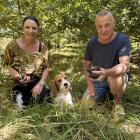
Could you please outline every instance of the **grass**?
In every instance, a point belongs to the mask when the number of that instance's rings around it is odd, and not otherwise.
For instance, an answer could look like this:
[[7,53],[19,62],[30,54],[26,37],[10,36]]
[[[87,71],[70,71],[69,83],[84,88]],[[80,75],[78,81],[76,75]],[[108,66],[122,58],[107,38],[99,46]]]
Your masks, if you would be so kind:
[[50,52],[49,60],[51,70],[49,78],[46,86],[50,87],[53,77],[60,71],[67,71],[69,75],[72,86],[72,96],[75,103],[74,108],[69,108],[66,106],[60,107],[50,104],[45,101],[43,104],[39,105],[30,106],[22,111],[17,110],[12,100],[11,83],[8,76],[2,60],[0,62],[0,79],[1,77],[0,86],[1,91],[0,96],[0,140],[138,140],[140,136],[140,98],[139,94],[140,92],[139,81],[134,76],[129,83],[128,87],[125,94],[123,98],[123,106],[124,104],[126,114],[124,119],[120,122],[113,122],[111,114],[112,102],[105,103],[106,107],[98,106],[100,107],[95,107],[91,110],[79,102],[86,88],[86,85],[83,77],[82,70],[82,64],[85,46],[81,44],[70,44],[65,47],[61,48],[54,48],[48,51]]

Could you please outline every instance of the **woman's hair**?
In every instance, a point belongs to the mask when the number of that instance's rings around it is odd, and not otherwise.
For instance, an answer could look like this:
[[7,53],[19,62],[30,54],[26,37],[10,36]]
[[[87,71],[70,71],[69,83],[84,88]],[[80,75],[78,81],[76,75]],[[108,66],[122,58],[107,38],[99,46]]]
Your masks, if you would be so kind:
[[24,26],[25,21],[29,19],[34,21],[34,23],[35,21],[37,25],[39,28],[39,23],[37,18],[33,16],[28,16],[24,18],[22,22],[22,26]]

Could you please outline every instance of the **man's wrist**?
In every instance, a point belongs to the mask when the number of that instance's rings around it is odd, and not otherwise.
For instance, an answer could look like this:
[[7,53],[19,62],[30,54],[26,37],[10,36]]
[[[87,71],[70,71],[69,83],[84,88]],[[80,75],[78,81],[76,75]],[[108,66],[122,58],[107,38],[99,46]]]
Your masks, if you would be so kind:
[[39,83],[42,87],[43,86],[45,85],[45,82],[42,80],[40,80]]
[[107,76],[111,75],[115,73],[115,68],[113,67],[114,68],[106,69],[106,76]]
[[110,73],[110,69],[106,69],[106,78]]

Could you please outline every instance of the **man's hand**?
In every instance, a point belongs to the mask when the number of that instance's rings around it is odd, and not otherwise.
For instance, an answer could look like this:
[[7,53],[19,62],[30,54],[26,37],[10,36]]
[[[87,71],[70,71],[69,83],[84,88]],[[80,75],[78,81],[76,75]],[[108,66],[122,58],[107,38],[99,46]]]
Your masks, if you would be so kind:
[[97,75],[99,75],[97,79],[97,80],[102,81],[107,77],[107,69],[101,68],[100,67],[100,71],[93,71],[91,72]]
[[92,67],[91,67],[86,70],[89,72],[89,77],[93,79],[97,79],[99,76],[99,75],[92,72],[93,71],[100,71],[100,67],[96,66]]

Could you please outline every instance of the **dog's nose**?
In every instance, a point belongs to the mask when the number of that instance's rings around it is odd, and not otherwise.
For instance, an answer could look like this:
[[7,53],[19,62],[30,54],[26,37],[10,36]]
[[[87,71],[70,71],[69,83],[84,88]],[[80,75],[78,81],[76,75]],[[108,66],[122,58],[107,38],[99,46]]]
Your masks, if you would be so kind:
[[68,83],[64,83],[64,86],[67,87],[68,85]]

